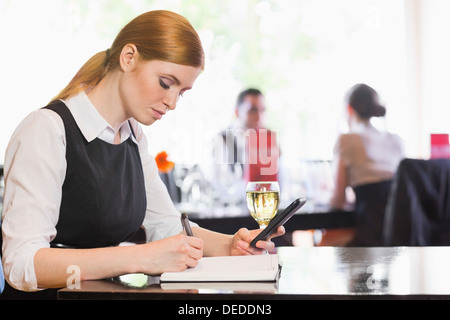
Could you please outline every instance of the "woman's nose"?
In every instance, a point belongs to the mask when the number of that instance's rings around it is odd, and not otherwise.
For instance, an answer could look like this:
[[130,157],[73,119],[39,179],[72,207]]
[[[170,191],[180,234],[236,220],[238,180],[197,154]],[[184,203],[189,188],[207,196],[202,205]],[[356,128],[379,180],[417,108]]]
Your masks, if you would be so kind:
[[179,97],[178,93],[174,92],[175,93],[170,93],[166,95],[165,100],[164,98],[163,102],[169,110],[174,110],[176,107],[177,102]]

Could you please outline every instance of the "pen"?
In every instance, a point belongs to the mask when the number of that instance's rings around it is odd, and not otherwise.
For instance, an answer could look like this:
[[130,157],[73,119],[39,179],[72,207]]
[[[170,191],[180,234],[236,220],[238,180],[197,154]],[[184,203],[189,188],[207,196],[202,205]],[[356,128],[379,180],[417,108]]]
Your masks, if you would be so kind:
[[192,230],[190,226],[188,217],[186,213],[182,213],[181,218],[181,222],[183,226],[183,228],[186,232],[188,236],[193,236],[193,234]]

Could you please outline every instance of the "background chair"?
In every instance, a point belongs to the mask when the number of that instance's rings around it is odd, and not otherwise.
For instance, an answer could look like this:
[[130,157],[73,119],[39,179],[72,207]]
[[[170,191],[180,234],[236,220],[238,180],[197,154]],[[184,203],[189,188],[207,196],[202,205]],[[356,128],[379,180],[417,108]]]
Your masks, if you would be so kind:
[[423,160],[415,159],[404,159],[399,165],[392,187],[386,210],[383,232],[383,244],[387,246],[441,246],[450,245],[450,159]]

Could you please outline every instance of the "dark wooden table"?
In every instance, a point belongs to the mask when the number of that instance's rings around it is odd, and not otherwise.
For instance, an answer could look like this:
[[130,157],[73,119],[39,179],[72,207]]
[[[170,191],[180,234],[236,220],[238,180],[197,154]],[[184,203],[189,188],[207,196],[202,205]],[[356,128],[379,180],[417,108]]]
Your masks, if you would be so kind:
[[[130,275],[121,279],[96,281],[82,281],[79,288],[70,289],[66,288],[58,291],[58,299],[124,299],[181,300],[191,301],[196,300],[219,300],[224,303],[229,300],[257,300],[261,303],[271,300],[329,299],[450,299],[450,247],[407,247],[361,248],[314,247],[310,248],[280,247],[277,252],[283,265],[278,282],[268,283],[178,283],[170,284],[160,283],[158,277],[150,277],[143,275]],[[130,278],[136,277],[133,282]]]

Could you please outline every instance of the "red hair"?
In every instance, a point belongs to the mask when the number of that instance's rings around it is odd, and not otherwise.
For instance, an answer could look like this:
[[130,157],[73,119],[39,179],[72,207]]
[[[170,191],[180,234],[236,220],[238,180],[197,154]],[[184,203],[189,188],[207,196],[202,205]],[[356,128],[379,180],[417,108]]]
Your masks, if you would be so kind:
[[140,57],[144,61],[157,60],[190,66],[204,68],[204,53],[200,39],[197,33],[187,19],[180,15],[173,12],[162,10],[157,10],[144,13],[140,15],[127,24],[119,33],[115,39],[110,49],[97,53],[85,63],[69,83],[53,100],[66,99],[77,94],[87,88],[96,86],[108,72],[119,67],[119,57],[124,46],[128,44],[133,44],[137,47]]

